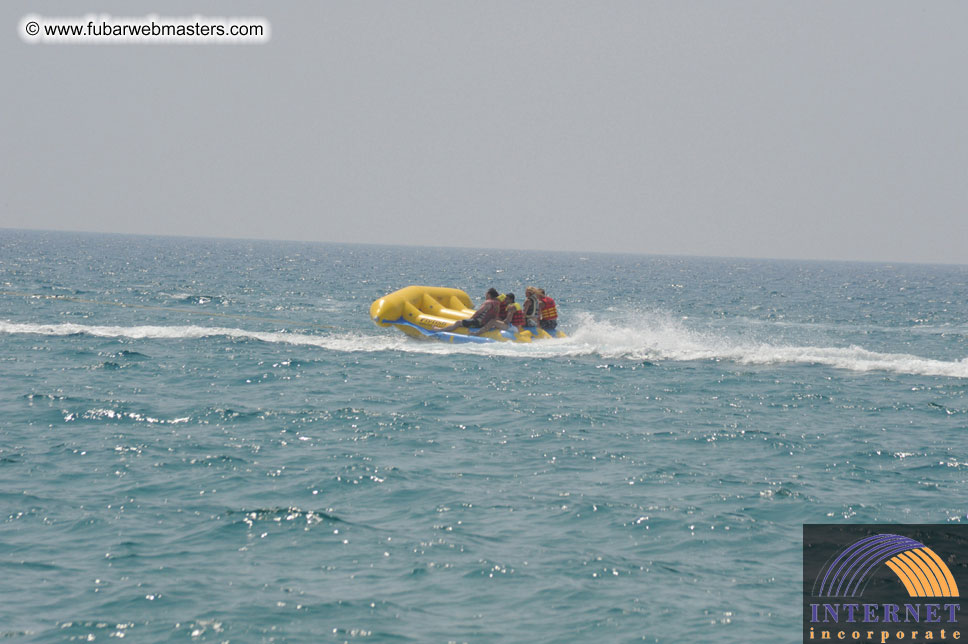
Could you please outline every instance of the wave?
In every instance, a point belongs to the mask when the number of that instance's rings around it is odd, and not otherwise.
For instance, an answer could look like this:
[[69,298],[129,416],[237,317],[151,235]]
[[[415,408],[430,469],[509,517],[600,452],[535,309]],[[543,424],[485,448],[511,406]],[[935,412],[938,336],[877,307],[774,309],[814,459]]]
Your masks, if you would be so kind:
[[405,338],[346,333],[329,335],[320,335],[285,332],[264,332],[233,328],[190,325],[178,326],[105,326],[76,324],[72,323],[47,324],[0,322],[0,333],[13,334],[29,334],[49,336],[61,336],[84,335],[93,337],[162,340],[200,339],[220,337],[242,340],[255,340],[263,342],[315,347],[344,352],[366,351],[371,352],[391,350],[407,343]]
[[588,350],[608,358],[627,358],[654,361],[726,361],[750,365],[806,364],[821,365],[861,372],[886,371],[904,374],[968,378],[968,358],[952,361],[939,360],[902,353],[888,353],[872,351],[857,345],[843,347],[805,345],[736,339],[715,331],[700,331],[688,328],[683,322],[665,314],[641,314],[637,323],[619,325],[606,321],[600,321],[589,315],[581,316],[579,326],[568,340],[573,346],[572,351]]
[[576,324],[568,328],[568,339],[528,344],[506,343],[484,344],[448,344],[414,340],[388,329],[378,334],[336,333],[321,335],[286,332],[264,332],[222,327],[187,326],[98,326],[69,323],[47,324],[0,322],[0,333],[57,336],[83,335],[108,338],[147,339],[200,339],[217,337],[310,347],[342,352],[371,352],[393,351],[439,355],[470,354],[536,359],[593,356],[609,359],[657,362],[668,361],[721,361],[747,365],[809,364],[826,366],[860,372],[881,371],[915,375],[968,378],[968,358],[950,361],[927,358],[905,353],[888,353],[872,351],[859,346],[803,346],[770,342],[760,342],[731,338],[718,331],[701,331],[688,328],[684,322],[665,314],[640,314],[634,322],[617,323],[585,314],[576,315]]

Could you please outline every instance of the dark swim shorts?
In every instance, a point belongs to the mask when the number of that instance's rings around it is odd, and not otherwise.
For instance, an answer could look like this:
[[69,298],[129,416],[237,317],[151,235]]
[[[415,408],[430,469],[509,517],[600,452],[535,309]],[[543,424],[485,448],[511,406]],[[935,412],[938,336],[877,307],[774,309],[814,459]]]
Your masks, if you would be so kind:
[[541,320],[539,323],[541,328],[547,330],[552,330],[556,328],[557,324],[557,319],[552,319],[550,320]]
[[469,328],[482,328],[483,324],[480,319],[476,318],[472,318],[461,321],[461,325],[464,327]]

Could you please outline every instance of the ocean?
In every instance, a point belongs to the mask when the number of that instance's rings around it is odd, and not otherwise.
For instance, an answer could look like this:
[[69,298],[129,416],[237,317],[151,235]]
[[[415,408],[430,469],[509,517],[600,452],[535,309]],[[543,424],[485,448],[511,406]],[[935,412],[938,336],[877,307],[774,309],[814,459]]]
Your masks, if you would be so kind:
[[[0,638],[29,642],[132,640],[138,642],[792,642],[801,637],[801,544],[803,523],[947,523],[968,521],[968,266],[818,262],[195,239],[0,230]],[[567,339],[529,344],[449,345],[413,340],[368,320],[370,302],[411,284],[461,287],[478,303],[489,286],[519,294],[532,283],[556,299]]]

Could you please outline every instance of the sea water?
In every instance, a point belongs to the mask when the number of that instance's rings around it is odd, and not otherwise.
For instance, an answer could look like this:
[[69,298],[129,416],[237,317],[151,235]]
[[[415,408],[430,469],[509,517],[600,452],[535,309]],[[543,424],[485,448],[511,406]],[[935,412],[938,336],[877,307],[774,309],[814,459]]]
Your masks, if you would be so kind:
[[[377,642],[780,642],[799,638],[802,523],[962,523],[968,511],[968,266],[809,262],[159,238],[0,230],[0,636],[22,641]],[[369,304],[382,295],[411,284],[459,286],[479,302],[488,286],[522,295],[526,285],[542,286],[557,302],[566,339],[528,344],[448,345],[415,340],[369,321]]]

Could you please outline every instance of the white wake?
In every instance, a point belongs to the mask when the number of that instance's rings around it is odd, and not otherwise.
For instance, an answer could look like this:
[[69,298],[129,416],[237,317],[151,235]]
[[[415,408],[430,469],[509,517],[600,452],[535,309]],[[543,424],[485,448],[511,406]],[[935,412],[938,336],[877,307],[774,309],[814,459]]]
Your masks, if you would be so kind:
[[0,322],[0,333],[54,336],[82,335],[107,338],[146,339],[199,339],[220,337],[317,348],[342,352],[370,352],[393,351],[428,354],[477,354],[531,359],[594,356],[605,358],[652,361],[722,361],[752,365],[815,364],[861,372],[882,371],[918,375],[968,378],[968,358],[946,361],[902,353],[875,352],[859,346],[801,346],[787,343],[761,342],[731,338],[722,332],[705,332],[689,328],[680,320],[661,314],[642,315],[633,323],[617,323],[587,315],[576,316],[576,324],[564,327],[569,336],[565,339],[530,343],[449,344],[411,339],[392,329],[376,330],[372,333],[309,334],[292,332],[264,332],[222,327],[193,326],[102,326],[67,323],[51,324]]

